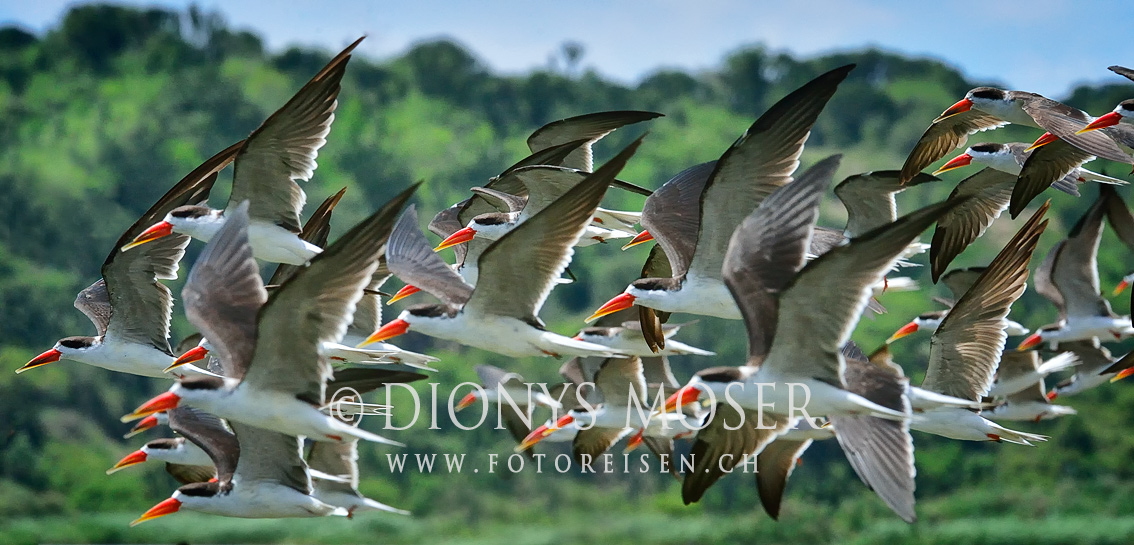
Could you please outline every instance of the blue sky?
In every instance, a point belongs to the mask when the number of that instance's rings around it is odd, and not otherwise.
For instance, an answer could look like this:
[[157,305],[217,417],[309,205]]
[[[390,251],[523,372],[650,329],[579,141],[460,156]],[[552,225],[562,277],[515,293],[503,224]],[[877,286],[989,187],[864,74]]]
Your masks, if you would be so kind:
[[[1134,16],[1132,5],[1115,0],[1088,3],[1057,0],[997,2],[969,0],[963,3],[870,0],[857,2],[830,0],[768,2],[751,0],[576,0],[552,2],[509,0],[417,1],[349,0],[334,2],[207,0],[196,2],[205,9],[220,11],[232,26],[256,30],[274,50],[293,44],[315,45],[333,50],[366,33],[363,51],[378,58],[397,55],[419,40],[447,36],[464,44],[496,71],[517,72],[547,64],[549,56],[568,40],[580,41],[587,49],[582,63],[615,80],[632,83],[660,67],[694,70],[716,67],[727,52],[755,43],[808,56],[836,50],[851,50],[873,45],[883,49],[944,60],[977,79],[999,81],[1009,87],[1059,97],[1079,82],[1126,81],[1106,71],[1106,65],[1117,64],[1134,65],[1134,41],[1129,38]],[[56,23],[70,2],[52,0],[0,0],[0,24],[16,23],[38,32]],[[160,0],[123,3],[185,8],[187,0]]]

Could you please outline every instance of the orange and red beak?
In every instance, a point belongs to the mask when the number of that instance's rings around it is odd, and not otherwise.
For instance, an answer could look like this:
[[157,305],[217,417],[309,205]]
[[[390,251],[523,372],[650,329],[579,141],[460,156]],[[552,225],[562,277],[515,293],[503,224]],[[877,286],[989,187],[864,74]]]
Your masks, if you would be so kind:
[[173,225],[167,221],[162,221],[148,228],[136,237],[134,240],[120,248],[121,251],[126,251],[134,247],[156,239],[170,235],[173,231]]
[[168,372],[178,367],[204,359],[208,354],[208,350],[200,346],[197,346],[187,351],[179,357],[168,367],[163,372]]
[[896,331],[886,342],[888,344],[918,331],[919,327],[916,321],[912,321],[907,324]]
[[469,242],[475,237],[476,231],[470,227],[465,227],[455,232],[441,242],[434,250],[436,252],[458,244]]
[[1113,377],[1110,380],[1111,383],[1119,381],[1133,374],[1134,374],[1134,367],[1129,367],[1119,372]]
[[1050,401],[1054,400],[1058,397],[1058,393],[1054,390],[1050,390],[1046,395],[1047,400]]
[[107,476],[124,468],[145,462],[147,459],[147,454],[142,450],[136,450],[119,461],[111,468],[106,471]]
[[631,239],[629,242],[622,247],[622,250],[625,250],[631,247],[647,242],[654,240],[653,236],[648,230],[644,230]]
[[465,395],[455,407],[455,411],[460,411],[470,406],[475,403],[477,399],[473,392]]
[[1129,285],[1129,283],[1126,279],[1122,279],[1113,291],[1113,295],[1118,295],[1122,293]]
[[628,453],[631,452],[640,446],[643,440],[644,429],[639,429],[636,434],[631,437],[628,442],[624,450],[624,453]]
[[516,449],[516,452],[522,452],[529,449],[536,444],[552,433],[570,424],[574,421],[574,417],[570,415],[564,415],[551,426],[543,425],[537,428],[527,435]]
[[970,110],[973,106],[973,102],[967,98],[965,98],[957,102],[946,110],[933,121],[937,122],[947,118]]
[[54,362],[58,361],[62,355],[58,350],[53,348],[42,353],[31,360],[22,367],[14,371],[18,374],[28,370]]
[[150,415],[139,421],[124,437],[124,439],[128,439],[147,430],[157,426],[159,421],[155,415]]
[[420,288],[407,284],[397,292],[389,299],[387,300],[386,304],[391,304],[397,301],[414,294],[420,291]]
[[937,175],[948,171],[970,165],[973,159],[971,155],[965,153],[952,159],[934,172],[933,175]]
[[1076,134],[1080,134],[1116,125],[1120,123],[1122,116],[1117,112],[1112,111],[1096,119],[1083,128],[1076,132]]
[[181,502],[174,498],[169,498],[156,505],[144,513],[142,516],[130,523],[130,528],[147,521],[177,512],[181,506]]
[[357,346],[360,348],[373,343],[382,341],[404,334],[409,328],[410,324],[404,320],[400,319],[395,319],[381,327],[361,343]]
[[1042,135],[1027,148],[1026,147],[1025,152],[1033,150],[1059,140],[1059,138],[1050,132],[1046,132]]
[[1029,336],[1022,342],[1020,344],[1016,349],[1018,351],[1025,351],[1035,347],[1039,345],[1044,341],[1040,333],[1034,333]]
[[603,305],[584,321],[588,323],[593,321],[603,316],[624,310],[633,306],[635,301],[635,296],[628,293],[623,293],[613,298]]
[[682,407],[688,404],[698,401],[702,392],[700,389],[690,385],[687,385],[678,390],[667,399],[664,406],[664,412],[671,413],[676,412]]
[[139,407],[132,413],[123,417],[121,422],[128,422],[142,418],[159,412],[163,412],[178,407],[181,398],[172,392],[166,392],[156,396]]

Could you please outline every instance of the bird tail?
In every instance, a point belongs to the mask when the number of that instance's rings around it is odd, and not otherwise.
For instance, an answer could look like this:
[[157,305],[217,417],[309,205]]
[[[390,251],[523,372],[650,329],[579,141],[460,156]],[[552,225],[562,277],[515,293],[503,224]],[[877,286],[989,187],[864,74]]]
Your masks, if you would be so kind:
[[1082,363],[1077,356],[1072,352],[1064,352],[1044,362],[1038,367],[1037,372],[1042,376],[1046,376],[1052,373],[1072,368]]
[[1001,426],[990,421],[989,426],[995,430],[998,440],[1021,445],[1032,446],[1034,443],[1047,441],[1048,437],[1041,435],[1015,431]]
[[1128,182],[1123,180],[1111,177],[1084,169],[1080,169],[1079,173],[1080,177],[1088,181],[1092,181],[1105,184],[1114,185],[1128,185]]

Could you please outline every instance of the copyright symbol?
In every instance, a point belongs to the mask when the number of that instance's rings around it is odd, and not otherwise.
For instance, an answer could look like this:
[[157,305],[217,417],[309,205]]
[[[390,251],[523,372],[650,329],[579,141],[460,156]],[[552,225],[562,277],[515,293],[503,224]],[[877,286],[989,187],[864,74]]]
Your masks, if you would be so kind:
[[361,399],[361,394],[355,389],[348,387],[344,387],[337,390],[332,396],[330,406],[330,412],[332,416],[346,423],[356,425],[360,423],[363,415],[364,405]]

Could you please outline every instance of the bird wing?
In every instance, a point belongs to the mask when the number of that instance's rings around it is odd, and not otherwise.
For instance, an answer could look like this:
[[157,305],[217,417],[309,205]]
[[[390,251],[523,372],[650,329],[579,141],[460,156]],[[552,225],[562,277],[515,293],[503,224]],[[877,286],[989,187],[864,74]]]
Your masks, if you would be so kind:
[[527,143],[531,152],[537,152],[563,143],[584,140],[585,144],[577,148],[560,163],[564,166],[588,172],[593,171],[593,157],[592,144],[620,127],[662,117],[660,113],[641,111],[606,111],[582,115],[551,122],[538,129],[529,136]]
[[1060,294],[1064,302],[1067,315],[1078,317],[1103,316],[1114,316],[1109,303],[1101,294],[1097,260],[1097,256],[1103,229],[1103,222],[1106,209],[1106,198],[1099,198],[1080,219],[1072,229],[1054,260],[1051,271],[1051,281]]
[[819,76],[774,104],[721,156],[701,195],[700,204],[700,223],[694,256],[688,270],[700,278],[720,278],[722,265],[731,236],[738,226],[771,193],[791,181],[812,126],[841,83],[855,65],[845,65]]
[[581,463],[585,455],[592,462],[609,449],[624,436],[631,432],[631,428],[602,428],[597,426],[584,430],[579,430],[573,440],[572,449],[575,460]]
[[640,223],[654,238],[662,249],[672,268],[672,277],[680,277],[687,271],[695,253],[697,245],[697,236],[701,219],[700,199],[709,177],[716,168],[716,161],[711,161],[690,167],[680,172],[655,191],[644,203]]
[[187,407],[178,407],[167,412],[169,424],[171,429],[202,449],[214,463],[217,479],[223,483],[230,480],[241,453],[240,444],[233,432],[228,429],[220,418],[195,408]]
[[326,383],[333,376],[330,362],[319,353],[322,342],[338,342],[343,336],[351,320],[356,304],[377,268],[378,257],[384,249],[398,213],[416,189],[415,183],[338,239],[287,283],[275,292],[261,309],[253,359],[243,380],[259,389],[287,393],[316,406],[323,405]]
[[968,136],[978,132],[998,128],[1008,124],[999,118],[975,109],[970,110],[936,121],[927,128],[906,159],[900,172],[900,180],[904,183],[913,179],[915,175],[953,150],[964,145]]
[[812,443],[812,439],[800,440],[794,440],[781,438],[771,442],[757,455],[756,462],[757,469],[756,480],[757,489],[761,503],[766,513],[774,520],[778,520],[782,499],[787,482],[796,465],[798,460]]
[[1017,217],[1032,200],[1055,182],[1062,179],[1083,164],[1094,159],[1093,155],[1079,149],[1064,140],[1060,139],[1034,150],[1028,157],[1021,170],[1018,181],[1015,185],[1009,210],[1012,218]]
[[74,306],[82,312],[95,325],[98,335],[105,335],[113,310],[110,300],[110,296],[107,290],[105,279],[101,278],[80,292],[75,299]]
[[[916,518],[914,510],[915,473],[913,440],[908,428],[908,421],[889,420],[866,415],[844,415],[832,414],[829,419],[836,432],[835,436],[855,472],[864,483],[878,494],[891,509],[907,522],[913,522]],[[909,414],[910,406],[907,396],[908,380],[902,375],[899,368],[874,364],[865,359],[848,356],[845,377],[848,390],[882,406]]]
[[496,388],[512,381],[522,382],[522,379],[516,373],[511,373],[493,365],[482,364],[475,367],[475,371],[482,386],[489,388]]
[[319,479],[318,488],[325,490],[335,489],[348,493],[354,492],[357,488],[359,479],[358,474],[358,455],[357,446],[358,440],[348,440],[343,442],[321,441],[314,441],[308,452],[307,461],[310,469],[324,474],[343,478],[345,481],[335,481],[327,479]]
[[476,286],[464,307],[464,311],[485,315],[503,315],[538,324],[538,312],[573,255],[573,246],[581,237],[611,182],[641,144],[640,138],[574,187],[566,194],[512,230],[488,247],[478,260],[479,277]]
[[630,399],[630,391],[634,390],[634,395],[643,403],[648,402],[642,360],[636,356],[625,358],[607,358],[599,368],[594,377],[595,388],[601,393],[604,404],[616,407],[627,407]]
[[912,186],[940,180],[928,174],[918,173],[909,182],[902,184],[900,178],[900,171],[887,170],[868,172],[850,176],[835,186],[834,192],[847,210],[846,236],[852,238],[886,224],[893,222],[897,217],[895,195]]
[[[682,499],[686,505],[699,501],[707,489],[726,473],[730,472],[748,456],[757,455],[770,443],[793,425],[787,417],[747,410],[741,414],[731,404],[719,403],[712,419],[697,435],[691,453],[693,464],[692,471],[686,473],[682,485]],[[733,430],[729,427],[739,427]]]
[[194,264],[182,292],[187,319],[210,341],[226,377],[241,378],[245,375],[255,352],[258,327],[258,313],[268,298],[247,235],[248,224],[247,203],[233,209],[217,234],[211,239]]
[[846,245],[836,247],[808,263],[779,295],[779,311],[776,326],[777,335],[764,363],[784,373],[821,380],[840,387],[843,383],[843,357],[840,353],[872,293],[871,286],[878,282],[893,265],[910,242],[943,214],[954,208],[962,200],[954,199],[926,207],[900,218],[892,223],[853,239]]
[[955,208],[939,220],[933,235],[930,252],[931,272],[934,283],[938,280],[951,262],[973,242],[983,234],[1008,205],[1016,180],[1016,176],[991,168],[986,168],[959,183],[950,195],[950,198],[965,196],[970,197],[964,204]]
[[941,277],[941,281],[950,292],[952,297],[947,306],[951,306],[970,289],[976,281],[985,271],[986,267],[970,267],[968,268],[955,269],[945,274]]
[[1047,222],[1042,220],[1050,204],[1045,203],[1020,229],[992,261],[981,276],[950,310],[931,338],[930,358],[922,388],[950,396],[979,402],[989,391],[1006,341],[1005,320],[1013,304],[1025,291],[1028,274],[1028,264]]
[[[307,495],[312,491],[307,465],[302,456],[302,440],[296,437],[240,423],[235,421],[231,424],[240,446],[239,457],[230,475],[233,482],[244,483],[272,483],[288,487]],[[225,482],[224,478],[218,477],[218,481]],[[220,467],[218,463],[218,475],[220,475]]]
[[[643,338],[652,352],[656,353],[665,347],[666,332],[663,324],[668,320],[670,313],[660,311],[647,307],[635,305],[637,309],[638,320]],[[673,272],[665,250],[660,244],[655,244],[651,249],[650,253],[643,267],[640,278],[673,278]]]
[[796,181],[774,192],[740,224],[733,235],[722,266],[722,277],[744,318],[749,338],[749,363],[754,366],[762,363],[772,345],[779,311],[777,296],[789,285],[804,265],[812,231],[819,214],[820,200],[839,164],[840,156],[833,156],[815,165]]
[[1013,92],[1024,112],[1031,116],[1040,127],[1079,149],[1091,155],[1127,164],[1134,162],[1115,142],[1105,131],[1093,131],[1082,134],[1074,134],[1093,120],[1091,116],[1080,110],[1034,93]]
[[390,236],[385,253],[387,265],[392,273],[408,284],[415,286],[428,292],[449,305],[460,306],[467,302],[473,293],[473,288],[432,250],[431,246],[418,226],[418,218],[415,206],[410,204],[398,220]]
[[309,181],[315,170],[318,151],[326,142],[334,116],[341,81],[352,52],[363,39],[360,38],[337,55],[284,105],[265,120],[248,138],[236,159],[231,195],[227,210],[247,200],[252,203],[249,212],[251,218],[276,225],[300,234],[300,216],[307,197],[295,180]]

